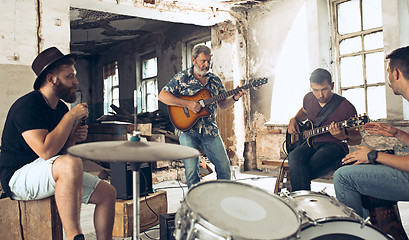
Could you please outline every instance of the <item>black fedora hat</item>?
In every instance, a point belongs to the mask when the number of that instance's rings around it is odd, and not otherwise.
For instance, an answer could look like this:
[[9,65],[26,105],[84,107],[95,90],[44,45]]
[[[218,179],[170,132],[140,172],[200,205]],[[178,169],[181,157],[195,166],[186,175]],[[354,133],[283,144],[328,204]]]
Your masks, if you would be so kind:
[[71,58],[75,60],[77,59],[77,55],[75,54],[69,54],[65,55],[59,50],[55,47],[51,47],[41,52],[34,60],[32,64],[32,68],[35,73],[37,76],[33,86],[36,91],[40,88],[42,79],[42,74],[54,63],[65,58]]

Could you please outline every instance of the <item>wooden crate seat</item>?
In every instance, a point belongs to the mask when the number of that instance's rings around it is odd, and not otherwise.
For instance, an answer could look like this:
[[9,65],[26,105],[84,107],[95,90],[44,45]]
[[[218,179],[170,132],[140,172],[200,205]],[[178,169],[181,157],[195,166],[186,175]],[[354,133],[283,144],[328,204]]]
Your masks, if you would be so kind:
[[26,240],[63,240],[62,224],[58,212],[54,197],[54,196],[43,199],[28,201],[12,200],[9,198],[0,199],[0,239]]

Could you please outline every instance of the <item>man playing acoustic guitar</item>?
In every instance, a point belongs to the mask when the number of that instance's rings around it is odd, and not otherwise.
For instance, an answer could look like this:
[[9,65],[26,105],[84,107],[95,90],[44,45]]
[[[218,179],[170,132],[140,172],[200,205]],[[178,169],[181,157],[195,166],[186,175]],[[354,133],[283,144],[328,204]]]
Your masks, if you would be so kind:
[[[209,71],[211,59],[211,52],[210,48],[204,45],[197,45],[192,52],[192,57],[193,67],[184,70],[176,74],[162,90],[157,98],[166,105],[182,107],[190,111],[185,114],[198,113],[202,110],[202,106],[198,101],[183,99],[178,95],[190,96],[194,95],[203,89],[209,90],[212,95],[218,95],[227,91],[219,77]],[[224,145],[220,136],[216,121],[217,105],[222,109],[226,109],[232,106],[246,91],[241,89],[238,93],[229,98],[224,99],[212,104],[207,107],[210,115],[198,119],[192,127],[178,131],[180,145],[190,146],[197,149],[201,147],[212,164],[214,164],[217,175],[217,179],[225,179],[230,180],[230,161],[227,155]],[[199,162],[198,158],[184,159],[185,173],[188,187],[190,188],[193,184],[200,182],[199,169]]]
[[331,75],[326,69],[318,68],[311,73],[310,80],[310,85],[311,91],[304,96],[303,102],[303,106],[298,112],[295,117],[290,120],[288,128],[288,133],[292,135],[300,134],[301,127],[300,122],[307,120],[311,121],[315,127],[327,125],[327,132],[306,141],[299,142],[295,148],[288,154],[290,180],[292,191],[305,190],[311,190],[311,180],[317,178],[324,176],[335,170],[341,166],[341,161],[345,155],[349,152],[347,144],[352,145],[360,144],[361,140],[361,136],[358,128],[352,128],[340,127],[336,122],[346,120],[357,115],[356,109],[349,101],[333,92],[334,83],[332,81]]

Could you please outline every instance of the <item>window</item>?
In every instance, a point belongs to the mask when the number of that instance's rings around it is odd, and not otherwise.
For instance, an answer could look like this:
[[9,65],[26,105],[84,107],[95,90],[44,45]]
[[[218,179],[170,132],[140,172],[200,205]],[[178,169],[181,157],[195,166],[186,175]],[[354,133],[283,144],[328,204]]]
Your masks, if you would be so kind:
[[120,108],[119,103],[119,80],[118,67],[117,62],[113,62],[104,66],[103,72],[104,84],[104,115],[108,115],[110,111],[110,107],[112,104]]
[[349,100],[356,108],[358,113],[367,113],[372,119],[386,118],[385,74],[385,62],[383,40],[382,17],[382,0],[336,0],[331,2],[331,10],[334,29],[333,33],[334,37],[335,50],[336,78],[337,85],[341,94]]
[[138,98],[137,105],[138,113],[145,112],[152,112],[158,110],[158,94],[157,71],[157,57],[145,59],[142,60],[142,80],[141,85],[139,88],[137,99]]
[[[186,66],[187,68],[191,67],[193,63],[192,62],[192,52],[194,47],[198,45],[205,45],[211,48],[211,43],[210,39],[209,41],[204,40],[200,40],[198,41],[194,41],[186,43]],[[211,65],[209,70],[210,72],[211,70]]]

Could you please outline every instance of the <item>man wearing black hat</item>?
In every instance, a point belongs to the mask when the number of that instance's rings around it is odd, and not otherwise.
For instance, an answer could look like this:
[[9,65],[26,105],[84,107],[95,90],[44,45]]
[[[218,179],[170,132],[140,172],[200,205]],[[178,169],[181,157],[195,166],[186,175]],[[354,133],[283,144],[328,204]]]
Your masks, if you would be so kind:
[[37,200],[54,195],[60,216],[67,238],[77,240],[84,239],[79,221],[80,217],[81,202],[96,204],[94,216],[94,224],[98,240],[112,240],[112,232],[114,220],[116,191],[111,185],[95,177],[83,172],[82,159],[65,154],[67,148],[86,139],[88,130],[86,125],[82,125],[81,120],[88,118],[88,108],[86,103],[79,104],[70,110],[63,101],[73,103],[76,99],[76,90],[79,83],[76,77],[75,61],[77,56],[73,54],[64,55],[56,47],[51,47],[40,53],[33,62],[32,67],[37,76],[34,85],[34,90],[18,99],[9,110],[2,135],[0,162],[0,179],[6,195],[12,199],[21,200]]

